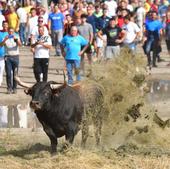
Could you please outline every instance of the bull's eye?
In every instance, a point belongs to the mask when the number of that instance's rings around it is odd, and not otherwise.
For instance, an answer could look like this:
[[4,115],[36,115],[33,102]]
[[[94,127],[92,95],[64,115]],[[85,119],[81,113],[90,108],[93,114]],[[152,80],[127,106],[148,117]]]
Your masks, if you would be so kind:
[[47,92],[44,92],[44,95],[47,96],[49,95],[49,92],[45,91]]

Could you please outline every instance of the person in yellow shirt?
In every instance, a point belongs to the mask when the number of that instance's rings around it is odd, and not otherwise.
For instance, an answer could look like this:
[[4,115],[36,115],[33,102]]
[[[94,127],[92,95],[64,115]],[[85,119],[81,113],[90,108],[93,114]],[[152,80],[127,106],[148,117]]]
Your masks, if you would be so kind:
[[31,10],[31,8],[35,7],[35,5],[30,3],[30,1],[26,0],[26,4],[25,4],[24,8],[27,14],[29,14]]
[[146,2],[145,0],[144,6],[146,13],[150,11],[152,1],[151,0],[147,0]]
[[9,6],[9,11],[11,12],[7,15],[7,19],[9,26],[9,27],[13,28],[15,32],[18,32],[19,30],[19,20],[18,15],[17,15],[14,7],[13,6]]

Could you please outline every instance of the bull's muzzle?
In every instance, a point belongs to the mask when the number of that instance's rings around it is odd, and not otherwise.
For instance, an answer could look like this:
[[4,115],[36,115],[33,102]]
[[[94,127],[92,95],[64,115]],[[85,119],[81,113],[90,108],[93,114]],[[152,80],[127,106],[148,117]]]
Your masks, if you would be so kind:
[[41,105],[39,101],[31,101],[30,103],[30,107],[35,110],[37,110],[41,109]]

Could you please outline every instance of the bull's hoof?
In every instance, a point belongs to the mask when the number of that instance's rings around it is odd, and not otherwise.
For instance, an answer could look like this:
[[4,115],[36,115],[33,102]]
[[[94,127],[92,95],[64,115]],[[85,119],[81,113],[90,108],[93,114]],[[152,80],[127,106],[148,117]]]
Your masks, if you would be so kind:
[[52,157],[57,155],[57,151],[53,152],[55,151],[51,151],[51,157]]
[[81,146],[84,150],[86,148],[86,144],[83,142],[82,141]]
[[57,149],[52,147],[50,152],[51,154],[51,156],[53,156],[57,155]]
[[61,150],[62,151],[63,151],[67,150],[70,146],[71,145],[67,142],[66,142],[62,145]]

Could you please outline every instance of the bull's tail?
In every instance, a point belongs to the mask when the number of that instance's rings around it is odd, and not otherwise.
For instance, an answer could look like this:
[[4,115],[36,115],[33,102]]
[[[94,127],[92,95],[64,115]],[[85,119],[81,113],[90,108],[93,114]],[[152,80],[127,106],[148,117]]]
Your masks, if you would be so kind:
[[64,82],[64,84],[67,84],[66,80],[66,76],[65,73],[66,75],[65,71],[67,70],[63,69]]

